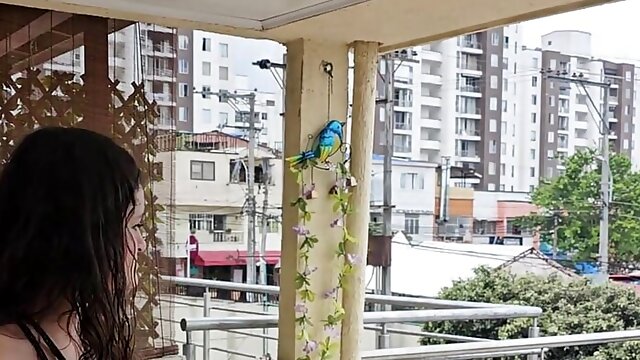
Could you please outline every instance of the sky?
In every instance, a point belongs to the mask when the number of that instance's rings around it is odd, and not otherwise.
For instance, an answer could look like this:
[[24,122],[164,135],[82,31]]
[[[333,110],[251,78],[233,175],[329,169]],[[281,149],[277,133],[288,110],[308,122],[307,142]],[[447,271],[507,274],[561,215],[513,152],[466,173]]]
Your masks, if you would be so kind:
[[606,57],[612,60],[636,60],[633,62],[640,62],[640,41],[637,40],[640,33],[640,0],[625,0],[608,4],[530,21],[523,23],[522,27],[524,38],[524,42],[527,47],[541,47],[540,40],[542,35],[557,30],[578,30],[590,32],[592,36],[592,47],[593,55],[597,57]]

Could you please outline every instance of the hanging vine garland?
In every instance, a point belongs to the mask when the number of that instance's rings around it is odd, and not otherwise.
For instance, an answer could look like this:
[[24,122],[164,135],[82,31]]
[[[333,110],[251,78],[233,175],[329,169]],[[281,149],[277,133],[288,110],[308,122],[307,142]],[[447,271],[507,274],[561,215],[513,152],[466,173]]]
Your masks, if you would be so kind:
[[[340,300],[345,285],[345,278],[360,261],[357,255],[347,253],[347,243],[358,241],[349,234],[346,224],[346,216],[352,212],[349,188],[357,185],[355,178],[351,176],[347,166],[350,154],[350,147],[344,140],[344,130],[346,123],[335,120],[329,120],[316,136],[310,135],[308,149],[299,154],[286,159],[292,172],[296,175],[300,191],[298,198],[290,203],[298,210],[298,224],[292,229],[298,235],[298,272],[295,280],[299,302],[295,305],[296,323],[299,330],[297,336],[303,343],[302,356],[296,360],[310,360],[314,358],[325,360],[331,359],[337,352],[342,322],[345,313]],[[309,305],[318,300],[318,295],[312,290],[311,275],[318,269],[311,266],[309,261],[310,255],[316,244],[320,241],[317,235],[311,233],[306,225],[312,218],[312,214],[309,210],[309,204],[319,196],[312,175],[316,169],[335,173],[335,184],[323,193],[331,198],[334,218],[327,226],[342,229],[340,240],[335,251],[335,255],[341,264],[341,268],[331,288],[325,290],[321,295],[321,300],[329,300],[333,304],[330,313],[322,320],[323,332],[320,338],[311,338],[309,330],[313,323],[309,313]],[[330,117],[333,65],[325,62],[322,67],[328,78],[328,103],[327,116]]]

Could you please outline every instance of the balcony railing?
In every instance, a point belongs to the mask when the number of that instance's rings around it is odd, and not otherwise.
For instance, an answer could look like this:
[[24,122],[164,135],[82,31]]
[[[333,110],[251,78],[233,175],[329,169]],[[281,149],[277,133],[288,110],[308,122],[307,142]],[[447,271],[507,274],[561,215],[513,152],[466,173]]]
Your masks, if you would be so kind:
[[[263,338],[263,346],[268,341],[276,341],[277,337],[265,331],[261,333],[242,330],[277,328],[279,315],[263,311],[251,311],[232,306],[223,307],[211,305],[212,295],[222,292],[231,293],[231,298],[241,302],[244,297],[254,302],[275,304],[279,293],[279,288],[275,286],[248,284],[191,278],[163,277],[167,285],[202,289],[197,296],[202,296],[203,316],[198,318],[184,318],[180,320],[180,328],[185,334],[186,341],[183,346],[183,354],[187,360],[196,360],[196,351],[203,351],[202,359],[209,359],[210,350],[256,359],[256,354],[250,354],[251,346],[242,341],[242,349],[214,347],[211,343],[213,331],[229,332],[236,336]],[[364,301],[369,304],[376,304],[379,308],[384,309],[383,305],[390,305],[409,310],[387,311],[373,311],[364,313],[364,329],[376,332],[378,337],[389,339],[389,334],[440,339],[452,342],[481,342],[487,344],[492,340],[479,338],[392,328],[389,324],[441,321],[533,318],[532,336],[537,336],[537,319],[542,313],[541,308],[525,306],[481,303],[424,298],[377,295],[367,294]],[[194,344],[195,332],[203,332],[202,344]],[[223,317],[211,317],[211,309],[225,312]],[[382,341],[383,348],[389,348],[389,341]],[[534,349],[528,353],[540,353],[541,349]],[[175,301],[176,304],[187,304],[182,301]],[[231,317],[230,312],[239,315]],[[171,323],[177,320],[169,319]]]
[[412,124],[409,122],[400,122],[396,121],[395,123],[394,121],[394,129],[401,130],[412,130]]
[[476,151],[466,150],[462,150],[458,149],[457,151],[456,149],[456,156],[463,157],[478,157],[478,153]]
[[461,129],[457,129],[456,132],[457,135],[466,136],[480,136],[480,132],[477,130]]
[[[146,73],[148,75],[156,76],[169,77],[175,77],[174,72],[170,69],[162,68],[158,68],[150,69],[152,68],[147,68]],[[146,79],[149,80],[153,80],[151,79]]]
[[482,92],[481,91],[479,86],[469,85],[459,85],[459,90],[463,92],[478,93]]
[[232,231],[216,230],[211,231],[212,237],[212,241],[218,243],[228,242],[232,243],[236,243],[243,242],[243,231]]
[[475,71],[481,71],[481,68],[479,64],[475,63],[463,63],[459,64],[459,66],[460,69]]

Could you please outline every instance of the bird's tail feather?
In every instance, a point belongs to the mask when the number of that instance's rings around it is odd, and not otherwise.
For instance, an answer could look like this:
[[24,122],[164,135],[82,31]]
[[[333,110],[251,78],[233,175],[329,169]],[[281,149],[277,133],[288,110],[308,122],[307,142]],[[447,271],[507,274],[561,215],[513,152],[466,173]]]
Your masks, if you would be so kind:
[[312,159],[316,156],[315,155],[314,151],[310,150],[308,150],[296,155],[290,157],[286,159],[287,163],[288,161],[292,167],[298,167],[303,164]]

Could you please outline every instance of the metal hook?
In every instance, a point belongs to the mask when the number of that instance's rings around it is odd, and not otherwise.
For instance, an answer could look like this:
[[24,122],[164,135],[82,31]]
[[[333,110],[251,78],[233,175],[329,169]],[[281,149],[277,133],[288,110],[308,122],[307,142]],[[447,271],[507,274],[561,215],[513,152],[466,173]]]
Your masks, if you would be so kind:
[[322,63],[322,67],[324,72],[329,75],[329,77],[333,78],[333,65],[331,62],[323,61]]

